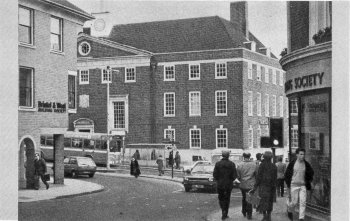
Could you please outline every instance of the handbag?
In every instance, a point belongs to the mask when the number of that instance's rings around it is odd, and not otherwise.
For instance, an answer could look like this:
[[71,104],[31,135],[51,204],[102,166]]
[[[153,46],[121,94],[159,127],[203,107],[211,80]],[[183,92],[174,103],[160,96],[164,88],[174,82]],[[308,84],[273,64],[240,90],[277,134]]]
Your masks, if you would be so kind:
[[251,193],[250,191],[247,193],[246,200],[249,204],[255,205],[259,205],[261,198],[262,197],[258,196],[258,192],[257,191],[253,193]]
[[45,182],[46,181],[50,181],[50,174],[45,174],[44,177]]

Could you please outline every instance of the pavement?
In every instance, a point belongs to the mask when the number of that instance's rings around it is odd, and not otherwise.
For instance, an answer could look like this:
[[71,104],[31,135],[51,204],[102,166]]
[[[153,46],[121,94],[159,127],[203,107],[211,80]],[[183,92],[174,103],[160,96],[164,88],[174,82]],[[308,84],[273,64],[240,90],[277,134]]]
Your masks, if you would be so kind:
[[[104,186],[94,183],[76,179],[64,178],[64,184],[53,184],[53,179],[51,176],[51,181],[49,181],[50,187],[47,191],[46,188],[42,183],[40,190],[23,189],[19,190],[19,203],[23,203],[69,197],[71,197],[99,192],[104,190]],[[271,217],[273,221],[289,221],[286,212],[286,197],[278,197],[273,209]],[[241,214],[241,206],[230,207],[228,214],[229,218],[224,220],[230,221],[231,220],[239,221],[248,220]],[[99,167],[96,173],[97,174],[109,176],[130,177],[130,175],[128,174],[117,173],[119,169],[108,169]],[[166,180],[180,183],[182,182],[182,178],[165,175],[161,176],[155,175],[145,175],[141,174],[141,177]],[[305,219],[305,221],[329,221],[331,217],[323,217],[309,213],[306,214],[308,215]],[[206,217],[206,221],[214,221],[221,220],[221,210],[219,209],[210,214]],[[252,217],[252,221],[261,220],[264,216],[254,211]],[[297,217],[296,213],[293,217]]]

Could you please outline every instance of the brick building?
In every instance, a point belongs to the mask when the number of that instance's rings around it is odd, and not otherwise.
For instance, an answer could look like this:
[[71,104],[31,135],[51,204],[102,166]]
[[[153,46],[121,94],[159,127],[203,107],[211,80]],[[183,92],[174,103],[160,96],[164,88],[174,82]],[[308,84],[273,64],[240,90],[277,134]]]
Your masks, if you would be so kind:
[[35,152],[40,153],[40,134],[49,134],[54,135],[55,151],[55,166],[54,173],[55,183],[63,183],[63,138],[64,134],[68,128],[68,113],[76,111],[75,101],[76,79],[76,49],[78,28],[82,29],[83,23],[93,17],[65,0],[36,1],[26,0],[20,0],[18,8],[19,18],[19,42],[18,46],[19,62],[19,94],[18,111],[19,167],[19,188],[32,188],[34,183],[34,166],[33,161]]
[[319,214],[324,220],[330,220],[331,198],[331,154],[332,156],[331,119],[332,108],[331,101],[332,79],[332,34],[331,30],[332,24],[332,2],[327,1],[319,2],[294,2],[292,1],[287,3],[288,25],[288,53],[281,58],[280,62],[286,73],[285,91],[289,101],[290,113],[290,152],[294,153],[296,147],[301,147],[306,149],[306,159],[311,165],[315,171],[313,183],[314,187],[307,200],[307,203],[310,214]]
[[[113,71],[110,87],[110,123],[112,132],[125,137],[125,144],[146,143],[160,143],[171,136],[178,142],[177,147],[184,163],[191,163],[200,156],[210,159],[211,151],[218,148],[230,148],[233,152],[242,153],[243,149],[255,153],[265,151],[260,146],[260,136],[268,136],[268,118],[287,118],[286,99],[284,95],[284,73],[276,57],[248,30],[247,11],[247,2],[231,3],[231,22],[217,16],[121,25],[115,25],[107,38],[96,38],[81,33],[78,42],[78,65],[80,82],[78,87],[79,103],[78,112],[70,117],[70,130],[80,131],[74,125],[81,119],[88,119],[94,122],[94,133],[106,133],[107,107],[106,81],[108,73],[105,67],[110,66]],[[278,155],[284,155],[284,148],[277,151]]]

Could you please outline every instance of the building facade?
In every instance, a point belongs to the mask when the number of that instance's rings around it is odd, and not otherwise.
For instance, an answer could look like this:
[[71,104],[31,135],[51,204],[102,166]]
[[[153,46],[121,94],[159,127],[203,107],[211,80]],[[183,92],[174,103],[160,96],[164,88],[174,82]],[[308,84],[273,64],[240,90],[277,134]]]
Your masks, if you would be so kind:
[[[191,163],[201,157],[209,160],[211,151],[218,148],[228,148],[237,153],[247,150],[254,154],[265,151],[260,145],[260,137],[269,135],[268,118],[285,118],[285,137],[287,137],[287,107],[284,92],[284,73],[277,59],[248,29],[246,3],[231,4],[232,19],[228,21],[217,16],[200,18],[121,25],[114,26],[108,38],[94,38],[83,34],[78,42],[78,49],[83,47],[85,41],[91,48],[88,55],[80,52],[78,60],[80,79],[88,74],[93,83],[79,84],[78,89],[79,96],[89,97],[89,106],[70,117],[70,129],[78,131],[73,124],[80,119],[90,119],[95,123],[94,131],[106,133],[107,107],[106,86],[103,76],[108,75],[107,66],[120,73],[113,74],[110,86],[110,102],[109,109],[111,130],[124,132],[118,133],[124,136],[126,145],[142,143],[162,143],[164,139],[171,138],[178,142],[177,147],[184,163]],[[99,50],[102,46],[95,45],[98,41],[102,43],[120,45],[119,48]],[[139,50],[130,56],[130,48]],[[277,151],[278,156],[284,154],[283,148]]]
[[331,154],[332,150],[331,143],[331,125],[332,103],[331,99],[332,89],[332,43],[331,38],[332,16],[332,2],[287,2],[288,26],[288,53],[281,58],[280,62],[286,73],[285,91],[289,101],[290,117],[290,126],[289,130],[290,136],[290,152],[294,153],[296,147],[301,147],[306,149],[306,160],[308,160],[315,171],[314,179],[313,183],[314,187],[310,193],[311,197],[307,201],[308,208],[312,211],[322,212],[322,214],[330,215],[331,191]]
[[40,153],[40,134],[50,134],[54,135],[55,150],[55,164],[54,173],[55,183],[63,183],[63,138],[64,134],[68,128],[68,113],[76,111],[76,100],[75,96],[77,71],[76,73],[76,61],[77,57],[76,48],[78,28],[82,29],[84,21],[94,18],[67,1],[42,1],[20,0],[18,8],[19,20],[19,42],[18,46],[19,60],[19,92],[18,113],[19,165],[19,188],[33,188],[34,182],[34,152]]

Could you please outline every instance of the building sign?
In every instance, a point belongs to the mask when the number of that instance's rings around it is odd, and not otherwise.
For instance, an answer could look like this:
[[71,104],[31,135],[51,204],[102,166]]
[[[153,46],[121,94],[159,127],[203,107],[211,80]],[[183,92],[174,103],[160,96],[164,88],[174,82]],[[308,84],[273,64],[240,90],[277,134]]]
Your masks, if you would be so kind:
[[293,79],[288,80],[285,84],[285,93],[290,92],[294,90],[306,89],[310,89],[316,86],[319,86],[323,84],[324,83],[323,80],[324,72],[320,72],[322,73],[316,73],[304,76],[297,77]]
[[48,102],[38,101],[38,112],[50,112],[61,113],[65,113],[66,111],[66,106],[65,102],[64,104],[57,102]]

